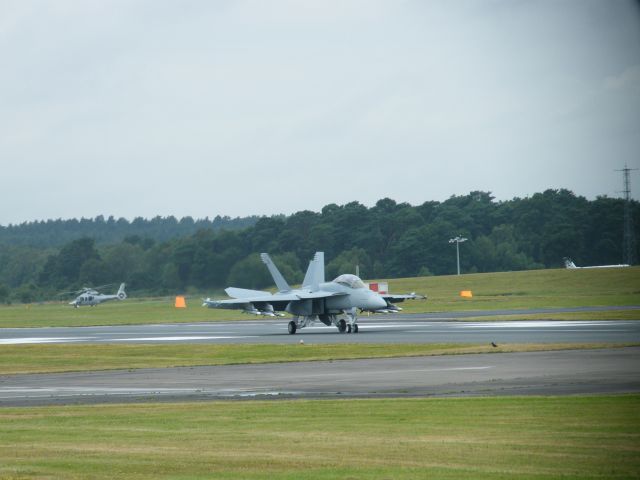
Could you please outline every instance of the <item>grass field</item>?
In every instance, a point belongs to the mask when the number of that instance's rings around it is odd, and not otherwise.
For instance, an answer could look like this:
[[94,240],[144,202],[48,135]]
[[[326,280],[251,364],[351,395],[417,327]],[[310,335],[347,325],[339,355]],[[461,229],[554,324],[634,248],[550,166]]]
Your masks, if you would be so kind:
[[480,353],[493,353],[625,347],[635,344],[504,344],[495,348],[490,345],[446,344],[311,344],[262,345],[249,344],[233,345],[177,344],[171,345],[131,344],[126,345],[37,344],[1,346],[0,375],[28,373],[42,373],[120,369],[155,368],[208,365],[252,364],[278,362],[336,360],[367,358],[384,358],[410,356],[449,355]]
[[[619,269],[577,270],[560,269],[451,276],[423,277],[387,280],[391,291],[397,293],[416,292],[428,295],[428,301],[410,301],[402,303],[405,312],[423,312],[592,306],[640,305],[640,267]],[[74,309],[64,303],[0,306],[0,327],[76,326],[217,321],[256,318],[236,311],[201,308],[201,297],[187,297],[187,309],[177,309],[173,307],[173,299],[158,299],[152,300],[131,298],[123,302],[110,302],[94,308],[87,307]],[[640,312],[613,313],[603,312],[589,315],[592,319],[629,318],[640,319]],[[472,290],[474,296],[470,299],[458,297],[461,290]]]
[[[390,289],[395,292],[413,291],[426,293],[430,298],[423,306],[416,302],[406,302],[402,305],[408,311],[446,311],[533,308],[589,306],[640,305],[640,266],[631,268],[570,270],[566,269],[557,269],[446,276],[412,278],[388,280]],[[468,299],[459,297],[460,290],[471,290],[474,298]]]
[[[150,479],[395,479],[593,479],[640,478],[640,395],[618,396],[355,400],[287,400],[0,408],[0,479],[101,478]],[[0,347],[0,374],[315,360],[577,348],[597,348],[605,345],[502,345],[498,348],[476,345],[130,345],[5,345]],[[404,303],[407,312],[590,306],[640,305],[640,268],[594,271],[555,270],[390,280],[392,292],[415,291],[429,295],[429,300]],[[237,312],[200,308],[200,298],[188,298],[188,309],[174,309],[171,300],[130,299],[93,308],[73,309],[63,304],[0,306],[0,327],[192,322],[255,318]],[[606,312],[559,315],[568,318],[640,318],[640,309],[632,312]],[[459,290],[472,289],[473,299],[460,299]]]
[[640,477],[640,396],[630,396],[372,400],[260,401],[13,408],[0,408],[0,478],[135,479],[418,479],[624,479]]
[[0,306],[0,328],[15,327],[74,326],[107,325],[165,323],[213,322],[227,320],[255,319],[256,317],[243,314],[238,311],[210,309],[201,307],[202,300],[198,299],[187,299],[187,309],[176,309],[173,305],[173,299],[141,299],[131,298],[121,302],[114,301],[93,307],[74,308],[62,303]]

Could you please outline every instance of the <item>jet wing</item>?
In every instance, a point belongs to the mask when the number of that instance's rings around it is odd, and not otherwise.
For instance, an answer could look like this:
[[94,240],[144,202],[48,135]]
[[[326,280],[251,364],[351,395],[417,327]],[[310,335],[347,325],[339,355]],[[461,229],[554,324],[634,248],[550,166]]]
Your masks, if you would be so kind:
[[228,287],[230,288],[225,289],[225,293],[230,297],[235,298],[245,298],[254,297],[269,296],[273,295],[270,292],[264,291],[245,289],[233,287]]
[[210,308],[216,308],[239,309],[245,309],[251,305],[251,301],[243,299],[235,299],[215,300],[208,298],[203,300],[203,306],[206,306]]
[[244,296],[229,299],[219,300],[213,300],[207,299],[210,303],[214,303],[221,306],[226,305],[232,306],[235,305],[244,305],[252,303],[262,303],[285,302],[300,300],[300,297],[294,294],[272,294],[268,292],[262,292],[262,295]]
[[270,292],[242,289],[231,287],[224,290],[228,295],[236,298],[220,300],[213,300],[209,298],[203,300],[203,305],[212,308],[235,309],[241,309],[250,312],[265,309],[279,311],[283,310],[291,302],[312,299],[325,298],[335,296],[347,295],[342,292],[336,292],[320,291],[316,292],[298,291],[271,294]]
[[402,302],[406,300],[417,299],[426,299],[427,297],[423,295],[417,294],[413,292],[409,294],[380,294],[381,297],[385,299],[389,303],[397,303]]
[[236,288],[231,287],[224,290],[228,295],[234,298],[222,300],[208,300],[221,305],[243,305],[251,303],[261,303],[288,302],[309,299],[325,298],[333,296],[337,296],[346,295],[346,293],[340,292],[335,292],[321,291],[315,292],[295,291],[283,293],[277,293],[273,294],[269,292]]
[[262,296],[247,298],[237,298],[221,300],[212,300],[208,298],[203,300],[203,306],[210,308],[217,308],[242,310],[246,313],[258,315],[274,317],[279,316],[285,316],[280,311],[284,309],[289,302],[276,299],[274,295],[269,294],[268,296],[260,295]]
[[318,292],[295,292],[299,300],[314,299],[348,295],[349,293],[343,292],[316,291]]

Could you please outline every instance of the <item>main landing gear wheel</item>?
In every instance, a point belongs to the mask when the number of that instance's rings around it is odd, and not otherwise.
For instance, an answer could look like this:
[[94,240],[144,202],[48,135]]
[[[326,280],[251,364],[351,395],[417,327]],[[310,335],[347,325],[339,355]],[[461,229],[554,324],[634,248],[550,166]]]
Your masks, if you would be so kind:
[[354,324],[353,327],[353,333],[358,333],[359,329],[358,325],[356,324]]
[[290,321],[288,324],[288,333],[291,334],[295,334],[296,332],[297,327],[295,322],[294,321]]
[[346,322],[344,319],[340,319],[337,325],[339,333],[345,333],[347,326]]
[[352,332],[352,328],[351,325],[348,325],[347,328],[347,333],[351,333]]

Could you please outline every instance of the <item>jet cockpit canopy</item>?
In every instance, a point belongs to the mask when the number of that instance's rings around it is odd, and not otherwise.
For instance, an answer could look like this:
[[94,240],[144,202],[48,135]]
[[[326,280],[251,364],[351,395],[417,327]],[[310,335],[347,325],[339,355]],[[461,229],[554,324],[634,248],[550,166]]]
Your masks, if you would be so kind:
[[353,289],[363,289],[367,288],[363,281],[357,276],[352,274],[343,274],[334,279],[334,282],[349,287]]

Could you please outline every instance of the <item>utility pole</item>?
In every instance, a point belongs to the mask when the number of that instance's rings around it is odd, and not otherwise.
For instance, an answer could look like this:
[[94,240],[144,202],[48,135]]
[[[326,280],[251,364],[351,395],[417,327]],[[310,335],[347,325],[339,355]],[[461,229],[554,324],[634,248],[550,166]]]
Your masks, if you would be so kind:
[[460,275],[460,261],[459,248],[459,244],[463,242],[468,240],[467,238],[456,236],[456,237],[449,240],[449,243],[456,243],[457,263],[457,275]]
[[624,188],[622,192],[624,195],[625,202],[624,207],[624,223],[623,246],[624,264],[633,265],[635,258],[635,241],[633,229],[633,221],[631,209],[630,186],[630,171],[639,169],[629,169],[625,163],[625,168],[617,171],[623,172],[623,184]]

